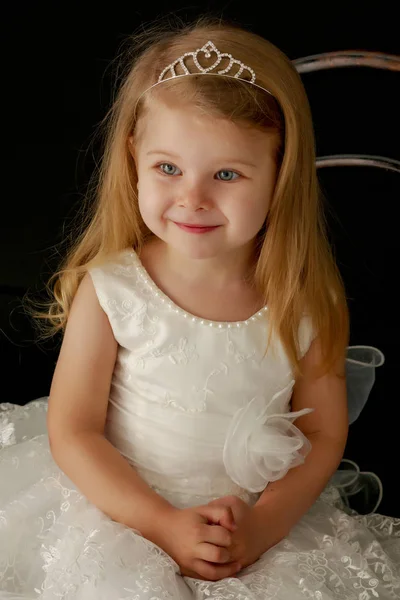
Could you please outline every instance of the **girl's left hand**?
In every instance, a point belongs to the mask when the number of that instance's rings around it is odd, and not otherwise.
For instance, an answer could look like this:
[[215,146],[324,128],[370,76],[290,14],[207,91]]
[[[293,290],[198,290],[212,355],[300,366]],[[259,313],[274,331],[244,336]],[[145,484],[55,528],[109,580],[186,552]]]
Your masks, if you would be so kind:
[[220,505],[230,507],[233,513],[234,519],[237,529],[232,535],[232,544],[227,549],[231,554],[231,560],[237,562],[241,565],[242,569],[256,562],[263,553],[269,548],[268,541],[265,534],[265,527],[260,523],[259,514],[254,508],[249,506],[242,500],[236,496],[225,496],[210,502],[209,505]]

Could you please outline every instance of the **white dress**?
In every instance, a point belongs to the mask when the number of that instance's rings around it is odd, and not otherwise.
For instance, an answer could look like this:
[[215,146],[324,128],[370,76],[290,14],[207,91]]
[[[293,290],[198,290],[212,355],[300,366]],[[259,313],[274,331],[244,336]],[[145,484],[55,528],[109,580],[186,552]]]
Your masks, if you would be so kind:
[[[201,504],[232,493],[253,505],[268,482],[283,477],[288,469],[303,462],[310,443],[292,423],[297,415],[289,411],[294,378],[282,346],[277,343],[265,354],[269,314],[266,308],[244,322],[220,323],[202,320],[182,311],[158,289],[133,251],[124,249],[114,261],[90,271],[101,306],[108,315],[119,349],[111,386],[105,435],[154,489],[178,508]],[[273,600],[359,600],[400,598],[400,520],[379,515],[363,516],[341,510],[338,492],[330,485],[285,539],[265,553],[258,561],[234,577],[213,583],[180,576],[179,567],[165,552],[133,530],[109,518],[85,498],[51,458],[45,424],[47,401],[41,398],[22,407],[11,404],[0,404],[0,600],[87,600]],[[307,351],[312,339],[311,325],[305,316],[299,331],[301,355]]]

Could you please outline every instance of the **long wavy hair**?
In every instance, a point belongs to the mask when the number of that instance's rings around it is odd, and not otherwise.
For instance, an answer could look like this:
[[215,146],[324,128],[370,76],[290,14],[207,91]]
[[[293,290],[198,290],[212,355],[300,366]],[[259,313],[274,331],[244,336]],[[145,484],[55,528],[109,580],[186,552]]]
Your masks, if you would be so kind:
[[[257,254],[252,279],[268,307],[271,331],[278,335],[295,370],[300,373],[298,333],[301,319],[307,313],[319,338],[322,354],[321,368],[326,371],[343,356],[348,340],[348,311],[343,283],[328,241],[316,169],[315,142],[310,106],[300,77],[288,57],[271,43],[256,34],[215,18],[203,17],[188,25],[168,26],[157,25],[131,37],[122,58],[122,76],[110,109],[97,129],[104,138],[100,165],[93,173],[86,195],[86,202],[73,225],[64,259],[45,286],[51,299],[40,303],[40,310],[28,309],[38,326],[43,340],[65,329],[73,299],[81,280],[89,268],[112,259],[118,252],[131,246],[138,254],[151,233],[143,222],[138,208],[136,168],[128,144],[154,94],[176,94],[176,102],[189,102],[208,114],[262,129],[278,136],[277,155],[278,173],[271,205],[266,221],[256,240]],[[210,39],[219,50],[240,60],[255,71],[257,84],[269,90],[271,94],[240,80],[224,77],[189,76],[165,82],[148,91],[164,68],[185,53],[202,47]]]

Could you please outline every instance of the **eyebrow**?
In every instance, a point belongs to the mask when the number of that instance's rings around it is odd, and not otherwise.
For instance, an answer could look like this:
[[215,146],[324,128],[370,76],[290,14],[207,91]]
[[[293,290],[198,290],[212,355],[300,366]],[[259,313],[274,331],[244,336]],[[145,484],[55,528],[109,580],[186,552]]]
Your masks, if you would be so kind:
[[[222,163],[231,164],[240,164],[255,168],[258,166],[250,162],[235,158],[230,158],[232,159],[227,159],[221,160]],[[147,156],[156,154],[157,155],[165,155],[175,159],[180,159],[182,158],[178,155],[172,152],[164,150],[152,150],[148,152],[147,151]]]

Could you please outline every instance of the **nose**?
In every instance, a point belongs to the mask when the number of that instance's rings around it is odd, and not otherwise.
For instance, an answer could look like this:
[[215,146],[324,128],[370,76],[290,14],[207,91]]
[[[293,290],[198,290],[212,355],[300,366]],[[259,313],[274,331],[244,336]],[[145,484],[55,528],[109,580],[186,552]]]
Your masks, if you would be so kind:
[[184,188],[180,190],[180,193],[178,199],[178,206],[184,208],[195,210],[210,210],[212,202],[210,197],[205,188],[198,184],[193,184]]

